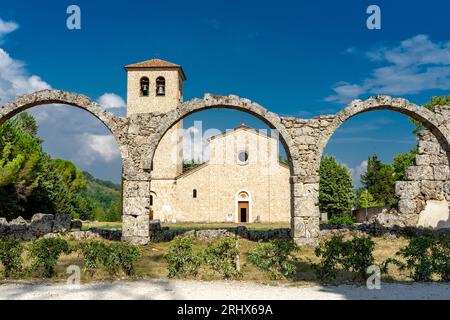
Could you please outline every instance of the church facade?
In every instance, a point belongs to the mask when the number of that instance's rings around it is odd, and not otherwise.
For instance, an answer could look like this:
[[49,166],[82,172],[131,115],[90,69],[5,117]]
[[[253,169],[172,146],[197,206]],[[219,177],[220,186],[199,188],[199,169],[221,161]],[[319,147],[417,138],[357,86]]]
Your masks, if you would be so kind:
[[[209,157],[207,161],[187,170],[183,168],[183,142],[184,135],[183,120],[179,120],[164,136],[156,149],[151,168],[150,218],[172,223],[189,222],[216,223],[220,222],[239,223],[249,223],[260,222],[265,223],[290,222],[290,201],[289,166],[279,159],[279,142],[277,136],[270,133],[254,129],[243,124],[238,127],[208,138]],[[156,59],[126,66],[127,76],[127,116],[132,118],[134,114],[153,112],[167,113],[183,102],[183,82],[187,79],[181,66],[160,60]]]

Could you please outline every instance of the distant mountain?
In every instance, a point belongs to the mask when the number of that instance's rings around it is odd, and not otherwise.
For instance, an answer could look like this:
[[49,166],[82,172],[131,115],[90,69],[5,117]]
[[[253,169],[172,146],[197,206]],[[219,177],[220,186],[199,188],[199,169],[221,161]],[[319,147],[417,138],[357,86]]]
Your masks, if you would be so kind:
[[87,188],[79,193],[84,197],[90,200],[94,207],[94,214],[95,220],[102,221],[120,221],[122,213],[121,196],[121,185],[108,181],[95,178],[93,175],[87,172],[82,172],[86,178],[87,182]]

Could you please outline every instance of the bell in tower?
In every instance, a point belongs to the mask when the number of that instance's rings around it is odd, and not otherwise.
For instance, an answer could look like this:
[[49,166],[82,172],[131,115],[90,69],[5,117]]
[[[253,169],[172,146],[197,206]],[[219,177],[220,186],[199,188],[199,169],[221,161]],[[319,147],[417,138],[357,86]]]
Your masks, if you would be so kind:
[[160,96],[164,96],[165,94],[165,78],[163,77],[158,77],[156,80],[157,91],[157,95]]

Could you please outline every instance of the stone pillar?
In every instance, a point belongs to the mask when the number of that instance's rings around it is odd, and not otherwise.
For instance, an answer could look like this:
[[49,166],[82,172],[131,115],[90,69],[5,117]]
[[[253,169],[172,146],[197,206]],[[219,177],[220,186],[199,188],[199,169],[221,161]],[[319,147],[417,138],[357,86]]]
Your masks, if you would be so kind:
[[418,152],[415,158],[415,163],[406,169],[404,181],[396,181],[395,194],[399,197],[398,210],[407,226],[418,226],[420,213],[425,209],[430,201],[450,201],[449,185],[450,173],[447,154],[442,148],[438,140],[429,130],[425,129],[421,135],[418,144]]
[[125,179],[123,183],[123,208],[122,241],[128,241],[135,244],[144,245],[149,242],[150,197],[150,181],[134,180],[127,180]]
[[308,183],[302,182],[301,176],[293,176],[290,178],[291,192],[291,210],[292,214],[291,223],[291,235],[294,241],[298,245],[318,245],[319,235],[320,214],[319,205],[319,183],[317,182]]

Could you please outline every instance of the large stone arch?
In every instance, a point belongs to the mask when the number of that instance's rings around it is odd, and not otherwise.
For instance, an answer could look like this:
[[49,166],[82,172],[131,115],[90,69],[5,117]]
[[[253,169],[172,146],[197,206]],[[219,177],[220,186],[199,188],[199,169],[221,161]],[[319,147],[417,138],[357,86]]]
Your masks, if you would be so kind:
[[[280,116],[275,113],[269,111],[257,103],[250,100],[233,95],[227,96],[214,95],[210,94],[205,94],[203,99],[193,99],[187,102],[180,104],[176,109],[165,114],[161,119],[161,124],[157,127],[150,143],[149,148],[142,161],[145,170],[151,169],[151,162],[154,156],[155,151],[164,135],[178,122],[193,113],[205,110],[219,108],[238,110],[252,115],[266,123],[272,129],[276,130],[290,160],[291,160],[291,150],[293,150],[293,142],[282,121]],[[291,175],[295,174],[296,169],[290,161],[290,167]]]
[[378,96],[369,98],[363,101],[361,100],[354,100],[348,105],[334,116],[334,119],[318,142],[318,147],[321,152],[322,153],[328,141],[334,133],[344,122],[357,115],[371,111],[378,110],[389,110],[407,115],[408,116],[421,123],[434,134],[445,151],[450,151],[450,137],[448,128],[446,127],[447,121],[444,116],[410,102],[403,98],[393,98],[389,96]]
[[[450,153],[450,135],[447,111],[443,112],[443,110],[437,109],[433,112],[425,108],[412,103],[405,99],[401,98],[392,98],[388,96],[378,96],[369,98],[365,100],[354,100],[342,110],[333,116],[329,116],[331,120],[327,126],[323,128],[322,132],[317,142],[317,152],[319,156],[315,158],[312,165],[317,176],[317,181],[321,181],[318,173],[322,156],[327,143],[336,130],[346,121],[353,117],[363,113],[378,110],[389,110],[407,115],[417,121],[421,122],[435,137],[442,149],[447,153],[447,158]],[[317,199],[319,193],[315,191],[307,195],[309,198]],[[317,214],[319,209],[315,208]]]
[[114,137],[119,147],[123,159],[126,155],[126,128],[128,124],[128,120],[117,116],[107,111],[98,104],[86,96],[70,92],[58,90],[44,90],[17,97],[15,101],[7,103],[0,107],[0,124],[16,115],[17,114],[30,108],[40,105],[51,105],[64,104],[82,109],[90,113],[102,122]]
[[[194,99],[179,105],[176,109],[165,114],[156,115],[160,123],[154,128],[154,132],[149,138],[148,147],[141,160],[142,168],[148,175],[150,180],[150,171],[153,157],[157,148],[163,137],[176,123],[192,113],[208,109],[221,108],[238,110],[252,115],[263,121],[271,128],[276,130],[288,156],[290,172],[290,177],[291,235],[298,244],[303,244],[315,242],[318,235],[317,230],[310,231],[310,212],[306,218],[300,210],[300,203],[306,188],[299,182],[303,180],[302,174],[303,168],[300,166],[301,158],[299,154],[299,143],[295,141],[295,133],[302,126],[294,122],[296,118],[281,117],[275,113],[269,111],[257,103],[234,95],[224,96],[205,94],[204,99]],[[137,234],[141,229],[135,227],[132,233]],[[318,232],[318,223],[313,225],[313,228],[317,227]],[[149,190],[150,185],[144,187]],[[132,185],[138,185],[133,182]]]

